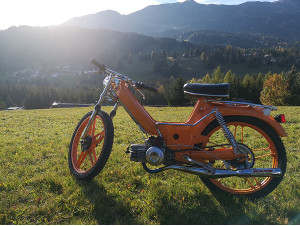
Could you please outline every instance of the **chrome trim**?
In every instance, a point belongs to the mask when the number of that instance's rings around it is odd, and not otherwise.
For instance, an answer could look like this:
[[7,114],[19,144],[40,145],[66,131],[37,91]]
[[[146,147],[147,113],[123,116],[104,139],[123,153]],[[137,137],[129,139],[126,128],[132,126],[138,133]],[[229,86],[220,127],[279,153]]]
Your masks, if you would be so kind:
[[[190,156],[184,155],[183,158],[185,160],[198,165],[205,168],[207,167],[211,168],[212,166],[201,163],[194,160],[189,157]],[[210,153],[206,151],[202,150],[204,153],[208,154],[217,159],[222,161],[226,168],[229,170],[231,169],[227,162],[221,159],[216,156],[215,156]]]
[[225,120],[222,115],[218,110],[216,110],[215,115],[216,118],[220,126],[225,138],[226,138],[233,148],[236,155],[238,154],[242,154],[243,153],[239,150],[238,145],[235,139],[235,138],[232,133],[228,128],[226,124]]
[[114,76],[110,76],[107,78],[109,78],[105,87],[101,94],[94,110],[93,111],[91,116],[86,127],[85,128],[83,134],[81,135],[81,139],[85,139],[87,135],[89,129],[91,125],[94,121],[96,116],[100,109],[98,106],[101,106],[111,85],[112,81],[114,78]]
[[111,119],[113,119],[115,115],[111,115],[112,112],[116,112],[119,106],[119,101],[117,101],[114,106],[112,110],[111,111],[110,115]]
[[122,74],[107,68],[106,67],[106,71],[111,74],[113,74],[119,77],[124,79],[128,79],[128,77]]
[[170,165],[172,166],[168,166],[160,168],[162,172],[163,171],[171,169],[177,170],[206,177],[211,178],[219,178],[235,176],[240,177],[280,177],[282,176],[282,172],[280,168],[255,168],[238,170],[234,170],[216,169],[212,172],[213,171],[207,171],[207,169],[196,167],[189,167],[177,165]]
[[185,126],[195,126],[208,117],[217,111],[217,110],[215,107],[211,112],[206,115],[196,122],[197,123],[192,124],[176,123],[172,123],[160,122],[156,122],[156,125],[170,125]]
[[115,104],[113,109],[111,110],[113,111],[117,111],[117,110],[119,106],[119,102],[117,101]]
[[211,100],[207,100],[208,102],[217,103],[217,104],[220,103],[230,104],[235,106],[238,105],[245,105],[254,107],[258,107],[266,109],[275,110],[277,110],[277,108],[272,106],[263,105],[251,103],[244,102],[228,101],[221,101]]
[[199,96],[210,97],[221,97],[219,98],[225,97],[229,97],[229,94],[225,95],[217,95],[209,94],[195,93],[190,92],[186,91],[183,92],[186,94]]

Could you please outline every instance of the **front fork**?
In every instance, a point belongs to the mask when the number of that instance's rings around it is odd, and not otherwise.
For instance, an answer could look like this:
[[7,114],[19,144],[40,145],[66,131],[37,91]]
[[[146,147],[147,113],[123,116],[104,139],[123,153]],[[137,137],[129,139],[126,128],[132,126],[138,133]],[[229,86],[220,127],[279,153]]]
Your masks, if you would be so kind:
[[[103,91],[100,96],[98,101],[97,104],[96,104],[91,116],[86,127],[85,128],[83,133],[82,134],[81,139],[84,140],[87,136],[91,126],[92,125],[94,121],[96,116],[100,110],[101,108],[101,106],[108,92],[112,82],[114,78],[113,76],[110,76],[108,81]],[[118,101],[115,105],[114,109],[116,110],[118,105]]]

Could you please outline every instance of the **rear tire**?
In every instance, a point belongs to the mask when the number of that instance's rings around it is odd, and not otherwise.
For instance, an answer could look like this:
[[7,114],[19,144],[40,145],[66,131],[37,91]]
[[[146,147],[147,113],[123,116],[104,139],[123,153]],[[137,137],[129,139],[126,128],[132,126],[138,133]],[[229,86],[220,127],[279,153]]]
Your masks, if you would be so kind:
[[[214,194],[221,194],[242,197],[246,197],[252,199],[260,198],[269,194],[277,187],[283,178],[284,174],[285,174],[287,162],[285,149],[281,139],[273,128],[261,120],[253,117],[239,116],[228,116],[224,118],[228,127],[236,138],[237,142],[246,145],[253,151],[255,159],[253,168],[280,168],[282,172],[282,177],[234,177],[214,179],[201,178],[204,183],[210,190]],[[215,120],[206,127],[202,134],[209,137],[209,140],[206,146],[212,146],[218,144],[224,144],[228,143],[223,136],[218,122]],[[214,164],[215,167],[224,168],[220,160]]]
[[87,137],[85,141],[81,141],[81,136],[92,114],[92,111],[88,113],[81,119],[76,128],[74,132],[70,143],[69,152],[69,167],[71,172],[77,179],[82,180],[90,180],[99,174],[105,165],[110,155],[113,143],[114,135],[114,129],[112,121],[108,114],[104,111],[100,110],[96,116],[94,122],[91,126],[90,130]]

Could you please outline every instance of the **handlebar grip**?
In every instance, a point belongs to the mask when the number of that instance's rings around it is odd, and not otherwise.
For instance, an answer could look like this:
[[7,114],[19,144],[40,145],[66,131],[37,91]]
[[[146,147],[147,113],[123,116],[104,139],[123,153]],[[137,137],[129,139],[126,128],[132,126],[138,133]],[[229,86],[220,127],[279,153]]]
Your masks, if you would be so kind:
[[105,65],[104,64],[100,64],[99,62],[94,59],[91,59],[91,63],[98,67],[100,70],[100,72],[104,72],[106,69]]
[[155,93],[159,90],[157,88],[149,86],[141,82],[136,82],[135,85],[137,89],[144,89]]

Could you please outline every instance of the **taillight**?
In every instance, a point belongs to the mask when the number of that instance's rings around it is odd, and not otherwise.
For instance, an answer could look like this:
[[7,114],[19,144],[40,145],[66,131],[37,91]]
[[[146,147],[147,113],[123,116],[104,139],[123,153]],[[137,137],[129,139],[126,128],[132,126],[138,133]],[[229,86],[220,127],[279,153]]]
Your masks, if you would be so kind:
[[281,115],[277,115],[276,117],[273,118],[278,122],[281,123],[285,123],[286,121],[284,114],[279,114]]

